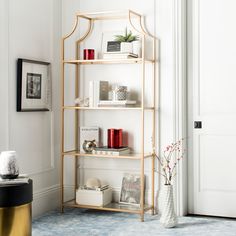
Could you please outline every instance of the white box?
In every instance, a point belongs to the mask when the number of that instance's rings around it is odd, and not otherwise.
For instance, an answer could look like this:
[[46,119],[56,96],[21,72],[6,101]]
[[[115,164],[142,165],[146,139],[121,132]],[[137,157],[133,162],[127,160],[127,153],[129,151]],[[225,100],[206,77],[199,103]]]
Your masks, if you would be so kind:
[[112,188],[109,188],[103,191],[87,190],[85,190],[77,189],[76,194],[76,203],[82,205],[100,206],[104,206],[112,202]]

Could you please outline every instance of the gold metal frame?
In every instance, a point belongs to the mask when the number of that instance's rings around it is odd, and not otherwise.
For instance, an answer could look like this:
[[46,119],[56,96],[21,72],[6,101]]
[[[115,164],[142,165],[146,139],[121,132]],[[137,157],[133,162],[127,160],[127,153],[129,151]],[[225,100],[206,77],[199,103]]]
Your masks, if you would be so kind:
[[[83,13],[77,13],[72,31],[62,38],[61,47],[61,128],[61,210],[63,213],[64,207],[73,207],[88,208],[112,211],[126,212],[140,214],[141,221],[144,221],[144,212],[150,210],[151,210],[154,215],[155,180],[155,154],[156,150],[155,146],[156,142],[156,95],[156,81],[157,77],[156,68],[156,37],[147,32],[143,24],[143,16],[131,10],[126,11]],[[109,204],[109,206],[100,207],[79,205],[75,203],[75,195],[73,200],[66,202],[64,200],[64,157],[70,156],[75,158],[75,184],[74,195],[76,194],[76,190],[78,186],[78,158],[85,156],[95,157],[94,158],[101,157],[101,155],[83,154],[78,151],[79,135],[78,131],[79,125],[79,111],[83,110],[141,110],[141,154],[131,154],[123,156],[108,156],[110,155],[102,156],[105,158],[110,158],[131,159],[140,160],[141,168],[140,172],[141,174],[141,200],[140,207],[135,209],[131,207],[121,207],[118,203]],[[100,107],[96,108],[89,107],[67,106],[64,104],[65,96],[64,90],[65,80],[65,64],[74,64],[76,67],[75,74],[75,96],[79,96],[80,70],[80,65],[87,64],[119,64],[136,63],[141,64],[142,79],[141,83],[142,85],[141,92],[142,94],[140,107],[129,107],[125,108],[109,107],[104,108]],[[142,54],[141,58],[127,59],[111,59],[81,60],[79,57],[79,53],[80,43],[86,39],[92,30],[94,21],[99,20],[110,20],[114,19],[127,19],[132,28],[137,32],[142,35]],[[66,109],[75,111],[75,150],[64,151],[64,113]],[[76,52],[75,59],[71,60],[65,60],[65,40],[71,36],[77,29],[79,22],[79,18],[82,18],[88,21],[88,28],[84,35],[76,41]],[[153,103],[152,107],[145,107],[144,101],[145,95],[145,63],[153,63]],[[145,113],[146,109],[152,111],[153,117],[152,146],[152,151],[149,155],[144,153],[144,142],[145,120]],[[152,189],[151,202],[152,202],[151,206],[145,205],[144,180],[144,158],[151,158],[152,164],[151,171]],[[152,38],[153,44],[153,49],[152,58],[150,59],[145,58],[145,42],[147,37]],[[134,18],[138,18],[139,22],[139,29],[135,26],[132,20]]]

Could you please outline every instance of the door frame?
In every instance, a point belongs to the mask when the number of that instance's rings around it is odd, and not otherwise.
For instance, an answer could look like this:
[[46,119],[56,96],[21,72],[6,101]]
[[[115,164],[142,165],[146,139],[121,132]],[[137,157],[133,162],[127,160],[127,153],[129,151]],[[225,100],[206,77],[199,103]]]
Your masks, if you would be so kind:
[[193,58],[196,54],[196,50],[198,50],[198,38],[197,41],[195,36],[199,35],[198,34],[198,25],[195,25],[198,23],[199,19],[198,13],[199,9],[199,0],[192,0],[188,2],[186,15],[187,23],[187,32],[186,36],[187,40],[187,67],[188,65],[187,74],[188,81],[187,84],[187,89],[188,93],[187,98],[188,99],[187,114],[188,119],[187,122],[188,146],[188,176],[188,213],[193,215],[194,211],[194,168],[193,162],[194,164],[193,155],[193,124],[194,120],[193,113],[193,85],[194,77],[198,77],[198,71],[193,69],[198,68],[198,58]]
[[176,203],[176,207],[177,215],[182,216],[188,214],[188,156],[187,148],[188,144],[188,137],[187,124],[188,124],[187,109],[187,47],[187,0],[174,0],[173,13],[174,14],[173,21],[173,26],[174,36],[173,43],[174,53],[173,51],[174,59],[174,97],[174,112],[173,110],[174,118],[174,127],[173,134],[174,140],[178,140],[184,137],[184,145],[186,149],[186,153],[182,162],[180,162],[177,169],[177,173],[175,185]]

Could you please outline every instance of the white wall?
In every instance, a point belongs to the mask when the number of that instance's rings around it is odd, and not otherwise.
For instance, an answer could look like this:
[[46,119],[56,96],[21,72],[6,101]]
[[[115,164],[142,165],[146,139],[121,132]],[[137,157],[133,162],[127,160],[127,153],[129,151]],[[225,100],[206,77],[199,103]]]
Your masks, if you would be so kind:
[[[79,11],[84,12],[131,9],[140,13],[146,16],[146,28],[160,39],[160,83],[160,93],[159,97],[160,107],[160,117],[159,121],[160,129],[160,140],[157,141],[157,147],[159,143],[162,150],[169,143],[178,138],[177,129],[177,119],[178,111],[176,111],[176,104],[180,101],[176,101],[176,94],[177,86],[176,77],[178,76],[176,73],[177,67],[175,63],[178,59],[176,55],[176,31],[177,25],[175,21],[176,19],[177,6],[179,1],[171,0],[156,0],[138,1],[132,0],[110,1],[101,0],[97,1],[88,0],[84,1],[64,0],[63,3],[62,31],[64,35],[71,31],[74,21],[75,13]],[[85,168],[85,172],[81,177],[81,182],[85,181],[89,177],[96,176],[104,181],[108,179],[115,191],[116,198],[120,190],[122,175],[125,172],[133,171],[138,172],[139,168],[139,163],[131,160],[90,160],[88,158],[81,162],[81,166]],[[83,113],[82,124],[90,125],[94,124],[101,127],[105,130],[110,127],[116,125],[129,131],[134,137],[132,143],[136,150],[138,149],[139,133],[137,132],[138,128],[138,114],[134,112],[126,113],[115,113],[111,114],[98,111]],[[135,87],[135,83],[138,81],[139,77],[137,70],[138,67],[131,68],[131,66],[105,66],[95,66],[83,69],[82,74],[87,80],[100,79],[106,79],[125,84],[138,90],[141,87]],[[98,51],[101,37],[97,35],[92,35],[85,47],[95,47]],[[110,26],[110,30],[124,30],[124,25],[115,24]],[[71,184],[70,172],[69,163],[67,166],[67,184]],[[67,100],[73,101],[73,94],[67,94]],[[147,191],[146,198],[150,192],[150,186],[146,185]],[[67,69],[66,74],[70,79],[72,75]],[[85,81],[82,88],[88,89]],[[149,164],[145,170],[148,175]],[[73,55],[71,50],[68,54],[69,56]],[[146,139],[147,146],[150,139]],[[156,190],[160,187],[156,183]],[[128,75],[131,80],[126,80]],[[68,131],[67,137],[71,137]],[[122,78],[121,73],[126,75]],[[66,143],[68,147],[72,144]],[[105,24],[100,27],[105,28]]]
[[[61,22],[61,5],[59,0],[24,0],[20,1],[14,0],[2,0],[0,4],[1,17],[0,26],[1,31],[0,36],[0,45],[1,49],[0,62],[0,103],[1,107],[0,126],[0,151],[9,149],[17,151],[20,168],[20,173],[28,173],[34,182],[34,192],[33,215],[36,216],[48,210],[57,207],[59,200],[58,196],[59,186],[58,166],[59,152],[59,119],[57,118],[59,115],[59,65],[60,51],[59,50]],[[16,64],[17,58],[24,58],[50,62],[52,70],[53,103],[51,112],[16,112]]]

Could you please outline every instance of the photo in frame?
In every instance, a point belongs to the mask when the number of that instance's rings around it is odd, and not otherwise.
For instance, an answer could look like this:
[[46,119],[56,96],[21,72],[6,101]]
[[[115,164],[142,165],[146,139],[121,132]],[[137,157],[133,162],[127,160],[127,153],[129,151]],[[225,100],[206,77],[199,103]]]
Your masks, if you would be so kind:
[[135,174],[125,173],[122,180],[122,183],[120,197],[120,203],[135,205],[140,205],[141,184],[141,178],[140,174]]
[[17,61],[17,112],[38,111],[49,111],[51,107],[51,88],[50,67],[50,63],[19,58]]
[[115,35],[118,35],[124,33],[121,31],[106,31],[102,33],[102,37],[101,50],[102,54],[104,53],[115,52],[119,52],[120,50],[120,43],[115,42]]

